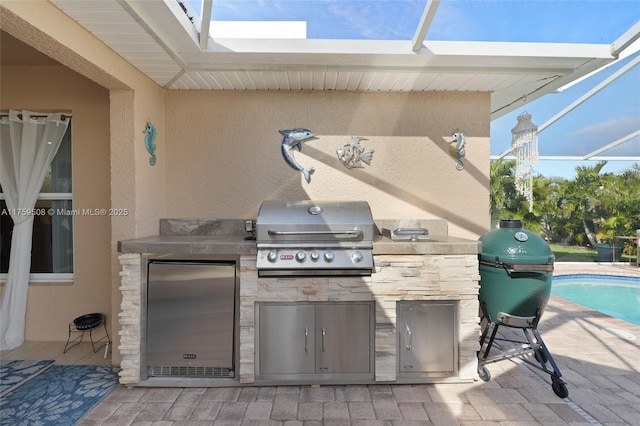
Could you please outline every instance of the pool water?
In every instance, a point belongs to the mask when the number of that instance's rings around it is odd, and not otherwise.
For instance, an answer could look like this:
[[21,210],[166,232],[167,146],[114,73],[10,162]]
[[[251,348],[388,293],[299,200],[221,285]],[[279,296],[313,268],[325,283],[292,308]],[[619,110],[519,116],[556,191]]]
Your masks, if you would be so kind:
[[568,300],[603,313],[640,326],[640,278],[602,275],[566,275],[553,277],[551,294]]

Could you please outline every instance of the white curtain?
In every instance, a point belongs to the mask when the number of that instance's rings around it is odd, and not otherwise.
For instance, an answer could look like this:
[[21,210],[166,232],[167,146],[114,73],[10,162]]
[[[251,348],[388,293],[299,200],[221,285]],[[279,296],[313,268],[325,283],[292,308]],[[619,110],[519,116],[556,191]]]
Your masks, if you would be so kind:
[[10,110],[8,117],[0,119],[0,184],[3,190],[7,207],[14,223],[7,280],[5,284],[0,307],[0,350],[8,350],[21,345],[24,341],[27,297],[31,259],[32,239],[34,216],[27,213],[34,207],[51,162],[55,155],[68,126],[70,119],[62,114],[39,114],[28,111]]

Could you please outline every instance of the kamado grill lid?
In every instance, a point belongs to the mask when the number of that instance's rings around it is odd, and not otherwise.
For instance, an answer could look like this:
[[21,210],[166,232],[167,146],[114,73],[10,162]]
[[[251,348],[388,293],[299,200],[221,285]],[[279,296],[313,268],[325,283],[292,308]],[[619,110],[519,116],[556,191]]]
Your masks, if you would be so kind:
[[500,228],[489,232],[480,237],[482,245],[482,250],[480,256],[480,260],[488,263],[502,263],[510,265],[518,264],[535,265],[551,265],[555,262],[555,257],[546,241],[534,233],[522,227],[521,220],[500,220]]

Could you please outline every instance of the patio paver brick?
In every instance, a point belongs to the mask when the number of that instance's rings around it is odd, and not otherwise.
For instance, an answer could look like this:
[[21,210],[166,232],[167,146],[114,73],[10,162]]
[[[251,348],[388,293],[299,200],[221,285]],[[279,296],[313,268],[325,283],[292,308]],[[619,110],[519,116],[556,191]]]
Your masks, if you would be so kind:
[[297,418],[298,402],[298,395],[294,394],[284,394],[280,395],[276,395],[274,399],[272,411],[271,415],[271,419],[276,420],[294,420]]
[[402,386],[394,385],[390,387],[397,402],[418,402],[423,403],[431,400],[424,386]]
[[429,418],[424,408],[423,403],[413,402],[399,402],[398,405],[403,418],[405,420],[428,421]]
[[337,387],[335,390],[335,401],[338,402],[367,401],[371,401],[371,395],[367,386],[345,386],[343,387]]
[[148,403],[143,406],[142,409],[136,417],[136,421],[143,420],[156,421],[163,420],[165,415],[172,405],[171,403],[161,402],[163,403]]
[[313,403],[308,403],[302,402],[298,404],[298,412],[297,416],[298,420],[306,421],[311,420],[322,420],[323,416],[323,404],[315,402]]
[[347,403],[341,402],[337,403],[324,403],[323,419],[328,420],[349,420],[349,412]]
[[268,420],[270,417],[273,405],[271,402],[253,401],[248,403],[246,411],[244,417],[246,419],[259,419]]
[[402,419],[401,413],[397,403],[392,395],[382,394],[378,394],[376,395],[372,395],[372,401],[377,420],[378,419],[385,420],[398,420]]
[[[466,383],[342,385],[338,386],[239,386],[223,388],[154,388],[118,386],[78,422],[78,426],[127,426],[131,425],[178,426],[222,425],[277,426],[319,426],[340,425],[363,426],[452,425],[518,425],[590,425],[588,417],[607,426],[636,426],[640,417],[640,364],[636,361],[640,349],[640,339],[629,341],[609,336],[600,331],[604,327],[624,329],[640,338],[640,327],[614,319],[552,296],[540,326],[541,333],[567,383],[570,401],[586,413],[586,418],[551,391],[549,374],[532,368],[518,360],[503,360],[487,365],[493,375],[491,381]],[[517,334],[505,328],[504,337]]]
[[357,401],[353,402],[349,402],[348,405],[350,419],[355,420],[371,420],[376,419],[375,411],[371,402],[360,402]]

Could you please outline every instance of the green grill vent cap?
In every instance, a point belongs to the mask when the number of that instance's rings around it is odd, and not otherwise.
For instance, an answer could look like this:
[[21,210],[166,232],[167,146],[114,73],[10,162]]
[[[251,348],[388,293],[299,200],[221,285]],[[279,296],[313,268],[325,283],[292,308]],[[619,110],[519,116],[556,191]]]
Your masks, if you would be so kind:
[[516,219],[502,219],[501,221],[500,219],[499,227],[502,228],[522,228],[522,223],[520,220]]

